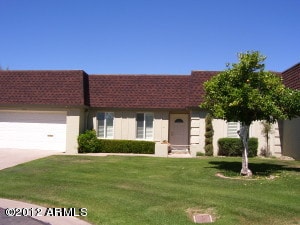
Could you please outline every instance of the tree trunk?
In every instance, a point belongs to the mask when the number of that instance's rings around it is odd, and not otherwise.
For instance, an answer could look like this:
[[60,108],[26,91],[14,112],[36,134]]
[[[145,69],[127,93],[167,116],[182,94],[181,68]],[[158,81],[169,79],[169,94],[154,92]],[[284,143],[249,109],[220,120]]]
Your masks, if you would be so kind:
[[251,171],[248,167],[248,139],[249,129],[249,125],[247,125],[243,124],[241,128],[238,132],[239,136],[242,141],[244,149],[242,153],[242,164],[241,175],[246,176],[252,176],[252,172]]

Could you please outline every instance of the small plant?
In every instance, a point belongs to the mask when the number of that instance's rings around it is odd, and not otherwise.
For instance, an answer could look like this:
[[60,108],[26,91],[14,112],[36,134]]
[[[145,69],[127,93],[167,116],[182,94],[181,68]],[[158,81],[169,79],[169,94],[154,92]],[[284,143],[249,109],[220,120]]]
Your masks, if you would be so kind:
[[213,119],[210,113],[209,112],[206,116],[205,121],[205,145],[204,149],[205,151],[205,155],[210,156],[214,155],[213,154],[213,138],[214,132],[212,122]]
[[271,155],[270,146],[269,142],[270,136],[269,136],[272,131],[272,124],[266,121],[262,121],[261,123],[263,127],[262,129],[262,133],[266,140],[266,147],[261,149],[261,151],[260,155],[267,157],[270,157]]

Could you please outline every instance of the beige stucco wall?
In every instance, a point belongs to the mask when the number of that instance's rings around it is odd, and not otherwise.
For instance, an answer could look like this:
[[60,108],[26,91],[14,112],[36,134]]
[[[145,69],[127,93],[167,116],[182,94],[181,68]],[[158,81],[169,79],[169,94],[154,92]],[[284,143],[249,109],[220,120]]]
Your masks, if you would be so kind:
[[204,143],[202,138],[200,137],[203,136],[205,131],[203,129],[205,123],[204,122],[205,113],[200,111],[191,111],[190,114],[190,152],[192,156],[192,157],[196,157],[197,152],[201,152],[204,153]]
[[[115,117],[114,120],[114,139],[127,140],[136,140],[136,113],[144,111],[122,111],[108,110],[104,110],[103,112],[114,112]],[[161,142],[168,139],[169,119],[169,113],[166,111],[157,111],[153,112],[149,111],[145,111],[145,113],[153,113],[154,117],[153,128],[153,141],[157,142]],[[97,121],[96,114],[102,110],[91,110],[90,113],[90,118],[89,129],[96,129],[97,125]]]
[[[191,123],[190,148],[192,156],[196,156],[196,152],[200,152],[204,153],[205,152],[204,148],[205,144],[205,119],[207,112],[203,111],[192,111],[191,114]],[[226,137],[227,131],[227,125],[225,121],[217,119],[213,119],[213,124],[214,134],[213,139],[214,155],[216,156],[218,153],[218,145],[217,143],[219,138],[221,138]]]
[[[205,143],[205,117],[207,112],[201,111],[191,111],[191,115],[190,138],[190,147],[192,156],[196,156],[196,152],[200,152],[205,153],[204,147]],[[213,139],[214,155],[216,156],[218,153],[218,140],[221,138],[227,137],[227,129],[228,125],[226,121],[218,119],[213,119],[213,124],[214,134]],[[270,148],[272,156],[281,156],[281,140],[278,123],[272,124],[272,130],[270,134],[269,145],[270,143]],[[261,132],[262,132],[262,125],[260,121],[256,121],[251,124],[250,129],[249,136],[258,138],[258,156],[262,148],[266,146],[266,140],[263,136]]]
[[265,147],[265,139],[262,134],[262,127],[263,127],[259,121],[257,121],[253,122],[250,126],[249,135],[250,137],[254,137],[258,138],[258,155],[259,155],[262,148]]
[[85,111],[82,109],[69,109],[67,110],[66,127],[67,132],[66,139],[66,153],[73,154],[78,153],[78,144],[77,139],[79,134],[83,132],[85,128]]
[[287,120],[283,122],[283,155],[289,156],[294,158],[295,159],[300,160],[300,119],[298,116],[298,118],[290,120]]
[[[114,120],[114,139],[136,140],[136,113],[143,111],[138,111],[104,110],[101,112],[114,112],[115,117]],[[206,112],[199,110],[194,110],[190,112],[190,128],[189,132],[190,148],[192,156],[196,156],[197,151],[204,153],[205,135],[205,120]],[[169,111],[154,111],[154,132],[153,141],[159,143],[165,140],[168,141],[169,135]],[[227,127],[228,125],[225,120],[215,119],[213,121],[214,135],[213,139],[214,155],[218,155],[218,145],[217,143],[220,138],[227,137]],[[270,141],[269,139],[271,154],[274,156],[281,156],[281,145],[282,135],[277,123],[272,125],[272,130],[270,134]],[[258,137],[258,156],[260,153],[261,149],[266,146],[266,141],[262,133],[262,126],[260,121],[257,121],[250,125],[250,137]],[[89,110],[88,125],[88,129],[96,129],[97,123],[96,114],[102,110]],[[74,129],[73,127],[79,121],[78,113],[74,116],[68,115],[69,119],[68,125],[69,129]],[[74,128],[76,129],[68,134],[67,140],[71,140],[75,134],[79,128]],[[75,143],[69,142],[70,149],[74,149]],[[291,144],[286,144],[286,150],[291,149]],[[286,126],[289,130],[294,129],[288,123]],[[293,139],[293,143],[298,139]],[[148,113],[152,111],[144,111]],[[292,124],[293,126],[297,126],[296,124]]]
[[163,112],[155,112],[154,115],[154,141],[157,142],[168,141],[169,131],[169,113],[167,112]]
[[[134,126],[136,122],[135,117],[135,113],[126,111],[127,112],[115,112],[114,125],[114,137],[115,139],[119,139],[134,140],[136,135],[135,134],[135,126]],[[96,127],[96,117],[95,120],[95,126],[93,127]]]
[[218,140],[221,138],[227,137],[227,125],[226,121],[219,119],[213,119],[213,123],[214,135],[213,139],[214,153],[215,156],[218,155]]
[[[269,146],[271,155],[277,157],[281,156],[281,152],[282,146],[278,123],[273,123],[275,124],[271,124],[271,130],[269,134]],[[263,126],[261,122],[262,121],[256,121],[251,124],[250,129],[250,137],[254,137],[258,138],[258,154],[259,156],[264,148],[265,150],[267,146],[267,142],[262,131],[263,131]]]

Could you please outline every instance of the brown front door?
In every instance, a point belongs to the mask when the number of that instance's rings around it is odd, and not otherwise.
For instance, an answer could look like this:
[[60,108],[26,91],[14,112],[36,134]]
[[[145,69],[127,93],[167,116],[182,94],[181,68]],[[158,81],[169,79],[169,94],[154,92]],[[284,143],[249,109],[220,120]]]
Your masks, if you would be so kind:
[[170,137],[169,141],[171,145],[183,146],[183,148],[189,144],[188,137],[189,133],[188,131],[189,125],[188,120],[189,122],[189,115],[187,114],[170,114]]

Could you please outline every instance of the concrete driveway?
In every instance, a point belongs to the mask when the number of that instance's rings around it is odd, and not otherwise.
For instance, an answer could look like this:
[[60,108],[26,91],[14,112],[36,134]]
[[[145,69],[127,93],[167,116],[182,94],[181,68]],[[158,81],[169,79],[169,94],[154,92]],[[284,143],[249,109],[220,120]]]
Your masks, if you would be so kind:
[[55,151],[37,150],[16,149],[6,149],[0,148],[0,170],[7,168],[12,167],[16,165],[34,160],[52,155],[59,154],[63,154],[63,153]]
[[[47,209],[41,206],[23,202],[6,199],[0,198],[0,225],[14,225],[18,224],[27,225],[58,225],[62,224],[67,225],[90,225],[89,223],[74,217],[70,216],[7,216],[5,213],[5,209],[9,208],[10,209],[22,208],[33,209],[38,209],[44,212]],[[0,170],[37,159],[53,155],[60,154],[65,154],[60,152],[55,151],[35,150],[6,149],[0,148]]]

